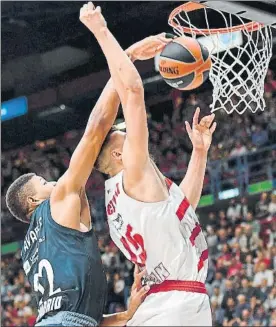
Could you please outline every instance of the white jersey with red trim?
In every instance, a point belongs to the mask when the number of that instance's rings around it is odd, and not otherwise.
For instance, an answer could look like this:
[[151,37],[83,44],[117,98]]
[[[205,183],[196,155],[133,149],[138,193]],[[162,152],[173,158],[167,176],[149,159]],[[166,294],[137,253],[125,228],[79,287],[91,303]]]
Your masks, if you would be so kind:
[[106,181],[106,208],[111,238],[129,260],[140,265],[145,265],[148,274],[144,282],[158,284],[165,287],[161,292],[149,294],[130,320],[128,321],[127,326],[212,326],[212,319],[208,295],[189,290],[183,291],[177,288],[163,290],[168,283],[172,284],[176,281],[191,281],[199,283],[204,283],[207,275],[208,257],[207,245],[198,220],[194,211],[178,186],[167,179],[166,181],[169,191],[169,196],[167,200],[155,203],[147,203],[136,201],[125,194],[122,183],[123,171]]
[[122,183],[123,171],[105,182],[106,203],[106,209],[111,238],[129,260],[140,265],[145,265],[149,275],[147,279],[155,283],[160,283],[166,280],[174,280],[197,281],[204,283],[207,276],[208,256],[207,244],[196,215],[193,209],[179,187],[167,179],[167,183],[169,190],[169,197],[167,200],[155,203],[146,203],[137,201],[129,197],[124,191]]

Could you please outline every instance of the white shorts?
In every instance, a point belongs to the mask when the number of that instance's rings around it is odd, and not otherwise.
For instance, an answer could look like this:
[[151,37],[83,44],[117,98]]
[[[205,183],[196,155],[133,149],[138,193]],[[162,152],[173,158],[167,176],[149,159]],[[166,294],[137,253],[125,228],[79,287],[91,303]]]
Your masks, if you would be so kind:
[[191,293],[180,291],[170,291],[168,292],[156,293],[148,296],[130,321],[128,321],[127,326],[212,326],[212,318],[208,294]]

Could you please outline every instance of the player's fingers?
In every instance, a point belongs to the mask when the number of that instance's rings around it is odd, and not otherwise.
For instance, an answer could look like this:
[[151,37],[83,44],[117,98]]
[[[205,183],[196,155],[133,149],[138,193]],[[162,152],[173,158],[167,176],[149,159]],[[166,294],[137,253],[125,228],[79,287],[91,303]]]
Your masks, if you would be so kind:
[[95,8],[94,4],[92,2],[88,2],[87,7],[89,10],[94,10]]
[[163,32],[159,34],[158,33],[157,37],[164,38],[165,38],[166,33],[164,32]]
[[85,3],[82,8],[84,11],[87,11],[88,7],[87,3],[86,5]]
[[207,117],[206,121],[206,125],[209,129],[210,127],[211,126],[213,121],[215,117],[215,114],[213,114],[208,116]]
[[164,36],[159,36],[158,39],[165,44],[167,44],[171,42],[172,40],[173,39],[167,38]]
[[186,130],[189,136],[191,135],[192,131],[192,129],[190,125],[186,120],[185,122]]
[[156,47],[156,49],[157,51],[162,50],[165,46],[165,44],[162,44]]
[[138,284],[137,287],[140,286],[141,282],[141,280],[146,274],[146,269],[144,269],[136,275],[135,279],[135,283]]
[[99,6],[97,6],[95,10],[96,13],[101,13],[101,7]]
[[135,264],[134,273],[134,279],[139,272],[139,268],[137,264]]
[[218,123],[214,122],[210,129],[210,133],[213,134],[217,126],[217,124]]
[[208,128],[210,127],[215,117],[215,115],[213,114],[211,115],[205,116],[201,119],[199,124],[201,127]]
[[195,113],[193,117],[193,126],[197,125],[198,123],[200,111],[200,109],[201,108],[197,107]]
[[85,11],[83,7],[80,9],[80,17],[84,17],[85,15]]
[[147,285],[143,287],[137,292],[137,296],[141,299],[145,299],[144,298],[150,289],[150,287],[151,286]]
[[208,128],[208,118],[207,117],[203,117],[200,121],[198,125],[196,126],[199,126],[201,128]]

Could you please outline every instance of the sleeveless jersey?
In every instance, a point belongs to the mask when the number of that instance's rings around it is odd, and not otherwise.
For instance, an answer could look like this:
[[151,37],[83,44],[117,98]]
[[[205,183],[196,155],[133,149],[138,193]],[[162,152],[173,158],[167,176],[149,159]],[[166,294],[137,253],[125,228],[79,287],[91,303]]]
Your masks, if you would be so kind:
[[106,209],[111,238],[129,260],[140,265],[146,266],[147,273],[146,282],[158,284],[166,280],[174,280],[197,281],[204,283],[207,276],[208,260],[208,255],[207,244],[196,215],[193,209],[179,187],[166,178],[166,182],[169,192],[169,198],[164,201],[153,203],[146,203],[137,201],[128,196],[124,191],[122,181],[123,171],[105,182],[106,204]]
[[98,322],[101,320],[104,306],[106,292],[107,288],[106,283],[106,277],[103,268],[96,238],[93,229],[85,233],[61,226],[53,220],[50,210],[50,201],[46,200],[36,209],[31,218],[30,225],[24,241],[22,252],[23,267],[25,272],[34,292],[38,306],[38,313],[37,322],[44,318],[54,315],[59,311],[67,311],[79,313],[92,317]]

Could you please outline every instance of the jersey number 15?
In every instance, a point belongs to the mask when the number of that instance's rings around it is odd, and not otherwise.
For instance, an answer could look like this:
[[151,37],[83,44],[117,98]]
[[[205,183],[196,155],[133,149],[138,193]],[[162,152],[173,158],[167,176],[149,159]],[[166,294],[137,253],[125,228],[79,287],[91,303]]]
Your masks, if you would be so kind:
[[[147,257],[146,252],[144,248],[144,242],[143,237],[139,234],[133,234],[133,230],[132,226],[128,224],[126,233],[125,237],[121,237],[121,241],[123,245],[129,254],[130,256],[130,260],[134,263],[140,264],[144,265]],[[134,249],[132,251],[131,246],[131,244]]]

